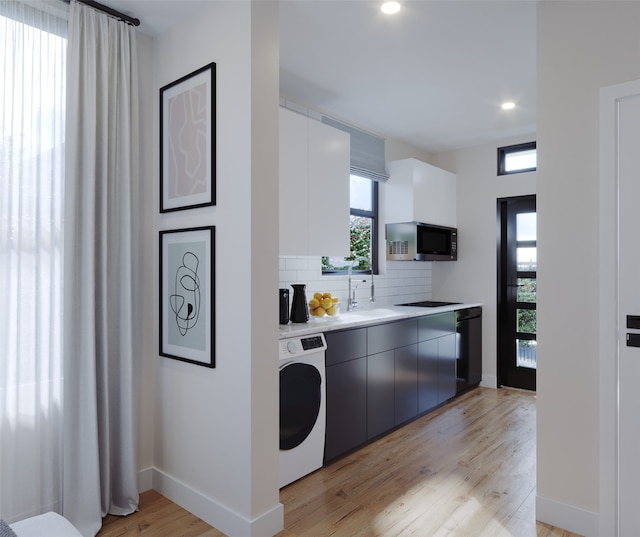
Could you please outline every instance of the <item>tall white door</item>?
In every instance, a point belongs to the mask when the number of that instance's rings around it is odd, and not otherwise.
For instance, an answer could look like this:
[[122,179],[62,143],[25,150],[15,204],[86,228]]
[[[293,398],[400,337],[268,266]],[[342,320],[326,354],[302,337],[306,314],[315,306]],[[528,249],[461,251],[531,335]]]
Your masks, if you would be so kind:
[[[601,193],[605,198],[610,196],[612,210],[601,211],[601,218],[613,220],[601,222],[601,230],[609,227],[611,233],[601,233],[601,256],[606,256],[601,265],[604,269],[604,287],[601,291],[602,321],[602,336],[605,346],[601,348],[602,371],[607,378],[611,370],[615,371],[610,384],[600,384],[603,389],[602,397],[612,399],[610,407],[605,404],[600,416],[603,454],[614,460],[602,459],[604,475],[601,470],[601,486],[607,487],[607,464],[612,470],[613,504],[609,512],[618,537],[640,537],[640,287],[640,81],[615,87],[601,103],[602,135],[601,144],[609,154],[601,153],[605,166],[611,166],[610,170],[602,168],[601,179],[604,184]],[[608,315],[615,317],[615,342],[607,348]],[[606,436],[609,430],[617,440],[610,450]],[[603,514],[607,516],[607,496],[600,495],[603,500]],[[613,269],[608,276],[606,268],[609,262]],[[610,415],[607,408],[614,410]],[[612,311],[607,312],[610,303]],[[609,291],[615,296],[609,297]]]

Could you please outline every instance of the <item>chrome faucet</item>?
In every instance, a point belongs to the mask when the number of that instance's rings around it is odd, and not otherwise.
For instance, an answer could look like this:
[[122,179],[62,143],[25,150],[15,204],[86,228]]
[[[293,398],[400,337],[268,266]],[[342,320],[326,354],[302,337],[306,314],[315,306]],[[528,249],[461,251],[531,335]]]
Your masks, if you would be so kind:
[[375,301],[375,296],[374,279],[374,275],[372,266],[370,264],[371,270],[371,274],[370,293],[370,303],[374,303]]
[[[355,258],[348,267],[348,290],[347,311],[353,311],[358,305],[356,298],[356,292],[358,282],[366,283],[366,279],[358,279],[354,280],[352,277],[353,264],[364,258]],[[373,272],[372,267],[371,270],[370,303],[375,302]],[[369,261],[369,266],[371,267],[371,263]],[[371,260],[367,259],[365,260],[370,261]]]

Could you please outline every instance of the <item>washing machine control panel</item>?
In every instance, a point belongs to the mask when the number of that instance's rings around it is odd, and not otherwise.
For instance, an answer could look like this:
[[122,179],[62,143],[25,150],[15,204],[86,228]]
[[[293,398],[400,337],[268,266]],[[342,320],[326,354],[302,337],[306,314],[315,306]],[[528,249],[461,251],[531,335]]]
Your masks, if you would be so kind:
[[288,358],[302,355],[314,352],[323,352],[326,348],[326,342],[323,334],[316,334],[314,335],[292,338],[280,341],[280,358]]

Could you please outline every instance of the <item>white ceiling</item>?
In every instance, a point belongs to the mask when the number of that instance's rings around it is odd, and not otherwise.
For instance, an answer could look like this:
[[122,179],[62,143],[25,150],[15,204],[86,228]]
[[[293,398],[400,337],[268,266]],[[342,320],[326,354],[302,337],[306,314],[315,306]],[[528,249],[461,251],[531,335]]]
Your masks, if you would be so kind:
[[[531,0],[404,0],[399,14],[385,17],[379,10],[381,0],[285,0],[280,2],[280,74],[281,96],[308,107],[354,124],[388,138],[395,138],[430,152],[461,148],[535,132],[535,60],[536,3]],[[104,0],[108,5],[140,18],[142,31],[154,35],[206,8],[209,0]],[[515,110],[503,111],[499,105],[506,100],[515,101]]]

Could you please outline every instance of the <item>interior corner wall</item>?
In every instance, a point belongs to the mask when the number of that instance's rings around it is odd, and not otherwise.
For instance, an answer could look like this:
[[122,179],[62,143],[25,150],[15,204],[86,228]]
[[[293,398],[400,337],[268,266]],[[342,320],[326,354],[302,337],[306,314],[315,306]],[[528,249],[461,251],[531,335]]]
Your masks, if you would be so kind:
[[[144,491],[152,487],[149,470],[153,465],[153,426],[156,360],[157,356],[157,339],[154,335],[155,316],[149,315],[150,310],[155,312],[153,298],[157,289],[152,278],[146,276],[157,268],[157,263],[151,261],[154,251],[153,245],[156,241],[150,240],[158,233],[154,225],[157,206],[147,193],[154,190],[154,151],[156,138],[142,135],[139,142],[140,154],[140,185],[138,191],[139,198],[136,203],[138,232],[137,239],[140,255],[136,258],[137,292],[136,302],[139,306],[137,310],[138,325],[133,329],[136,335],[137,351],[136,371],[138,390],[137,410],[139,490]],[[153,95],[155,86],[153,68],[153,39],[139,31],[136,35],[138,59],[139,113],[141,133],[152,130],[155,112]]]
[[276,301],[279,270],[279,9],[279,1],[252,1],[251,22],[251,117],[252,121],[251,168],[251,235],[250,240],[251,274],[251,290],[244,308],[250,310],[251,338],[251,484],[251,519],[258,519],[266,513],[272,513],[268,518],[273,525],[269,528],[262,524],[262,535],[274,534],[283,528],[283,508],[279,503],[279,332],[275,320],[278,316]]
[[[283,527],[283,506],[279,503],[277,430],[278,424],[277,325],[271,321],[276,318],[277,253],[278,249],[277,147],[264,137],[277,138],[277,63],[266,66],[254,63],[255,40],[264,42],[277,32],[277,2],[212,1],[198,17],[179,23],[153,39],[153,88],[147,98],[153,102],[152,122],[142,126],[143,135],[153,147],[153,177],[145,200],[153,215],[153,228],[146,237],[144,268],[150,283],[145,302],[152,325],[143,375],[149,373],[154,377],[151,487],[231,537],[273,535]],[[159,89],[211,62],[216,62],[216,183],[217,201],[216,206],[159,214]],[[158,231],[215,225],[215,355],[216,367],[212,369],[159,356],[158,295]],[[256,288],[255,269],[264,262],[267,282]],[[262,85],[267,95],[273,95],[273,103],[253,98],[252,91]],[[260,237],[253,237],[255,218],[262,219]],[[251,313],[257,303],[266,313],[261,319]],[[255,199],[270,206],[270,212],[263,208],[256,211]],[[254,157],[266,168],[262,174],[255,169]],[[257,239],[264,242],[258,251],[252,247]],[[255,150],[263,142],[265,151]]]
[[502,176],[497,176],[497,148],[535,140],[535,133],[465,149],[434,154],[429,163],[456,174],[456,204],[459,252],[457,262],[433,262],[432,275],[433,299],[466,302],[478,302],[483,304],[483,346],[482,385],[496,388],[497,384],[497,254],[496,246],[497,228],[497,198],[536,194],[536,172],[532,172]]
[[640,48],[640,2],[579,1],[575,2],[538,2],[537,10],[538,254],[537,486],[537,519],[588,536],[598,535],[599,493],[599,317],[598,313],[599,223],[599,91],[602,87],[640,78],[638,55]]

